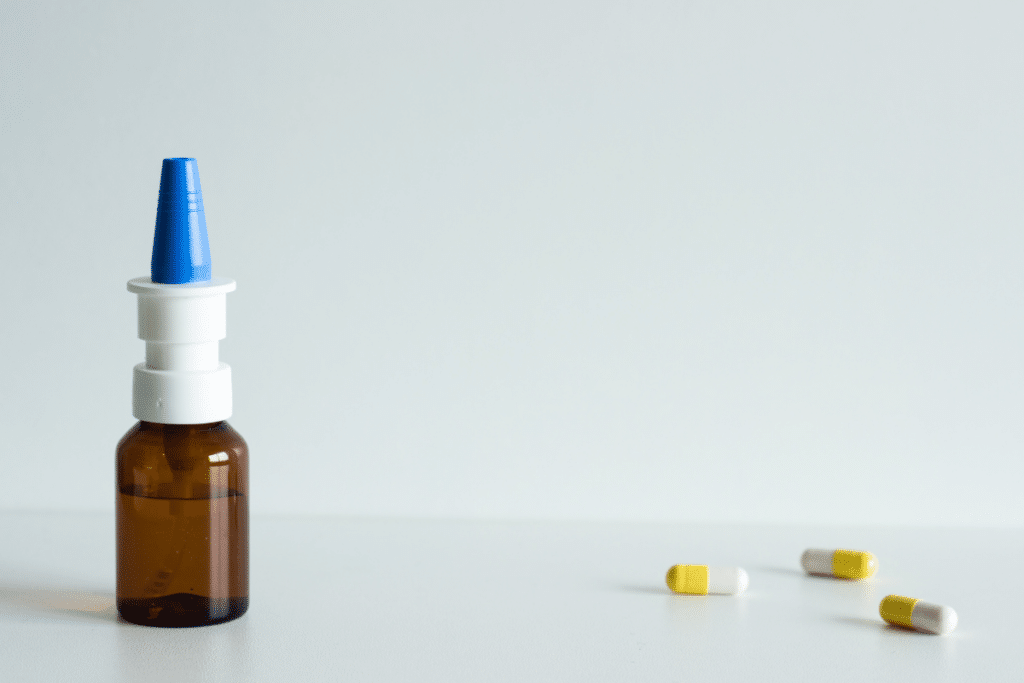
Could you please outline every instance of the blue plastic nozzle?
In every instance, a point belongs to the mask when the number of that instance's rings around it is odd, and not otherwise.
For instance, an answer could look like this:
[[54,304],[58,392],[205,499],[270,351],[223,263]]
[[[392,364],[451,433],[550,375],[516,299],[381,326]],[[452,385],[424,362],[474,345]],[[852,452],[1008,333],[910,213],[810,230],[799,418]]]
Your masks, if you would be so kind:
[[211,259],[197,163],[194,158],[169,158],[163,159],[151,267],[151,278],[154,283],[175,284],[208,281],[212,276]]

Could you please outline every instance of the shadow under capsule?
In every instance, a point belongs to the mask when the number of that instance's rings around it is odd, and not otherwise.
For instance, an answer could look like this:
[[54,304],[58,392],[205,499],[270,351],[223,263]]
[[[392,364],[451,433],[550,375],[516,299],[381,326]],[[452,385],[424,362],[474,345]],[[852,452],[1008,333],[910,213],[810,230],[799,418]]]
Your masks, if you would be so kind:
[[645,594],[651,595],[668,596],[674,594],[665,586],[660,587],[652,585],[617,585],[616,589],[626,592]]
[[839,616],[834,616],[833,620],[840,623],[857,626],[863,628],[869,628],[880,631],[892,630],[904,630],[879,620],[859,617]]
[[933,634],[927,633],[915,629],[902,627],[877,619],[863,618],[837,615],[832,617],[833,621],[840,623],[852,625],[873,630],[879,633],[890,634],[897,637],[923,637],[929,639],[937,637]]
[[756,572],[765,572],[777,574],[786,575],[793,577],[809,576],[806,572],[796,569],[788,567],[768,566],[758,566],[753,568]]

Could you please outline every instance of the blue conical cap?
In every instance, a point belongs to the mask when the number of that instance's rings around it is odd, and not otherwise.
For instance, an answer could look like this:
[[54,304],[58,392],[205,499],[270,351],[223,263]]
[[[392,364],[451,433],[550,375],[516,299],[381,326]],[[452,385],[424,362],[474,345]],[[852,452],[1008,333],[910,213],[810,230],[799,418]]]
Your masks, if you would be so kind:
[[175,284],[208,281],[212,276],[211,259],[197,163],[194,158],[168,158],[163,160],[158,203],[151,268],[151,278],[154,283]]

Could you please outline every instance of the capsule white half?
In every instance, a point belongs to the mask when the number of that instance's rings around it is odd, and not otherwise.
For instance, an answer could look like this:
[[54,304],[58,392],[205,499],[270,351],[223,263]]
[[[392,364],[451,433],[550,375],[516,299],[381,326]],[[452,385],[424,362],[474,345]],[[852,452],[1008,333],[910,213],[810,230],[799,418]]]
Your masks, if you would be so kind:
[[749,576],[744,569],[737,567],[709,567],[708,594],[735,595],[742,594],[749,586]]
[[957,627],[958,617],[955,611],[951,607],[932,603],[918,602],[914,608],[911,619],[913,627],[919,630],[938,635],[945,635],[953,631]]

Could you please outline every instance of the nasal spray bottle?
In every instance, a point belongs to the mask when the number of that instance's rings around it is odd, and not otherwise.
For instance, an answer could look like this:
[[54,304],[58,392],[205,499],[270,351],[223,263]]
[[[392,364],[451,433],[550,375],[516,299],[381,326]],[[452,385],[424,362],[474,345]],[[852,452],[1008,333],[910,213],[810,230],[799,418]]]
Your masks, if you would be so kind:
[[116,448],[117,488],[117,608],[123,619],[137,624],[170,627],[210,625],[238,618],[248,609],[248,448],[242,437],[225,420],[232,415],[231,367],[219,361],[219,340],[226,337],[226,295],[237,286],[232,279],[213,277],[199,175],[195,158],[175,158],[163,160],[150,276],[129,280],[128,290],[138,295],[138,336],[146,342],[146,361],[134,367],[133,414],[139,421],[121,440]]

